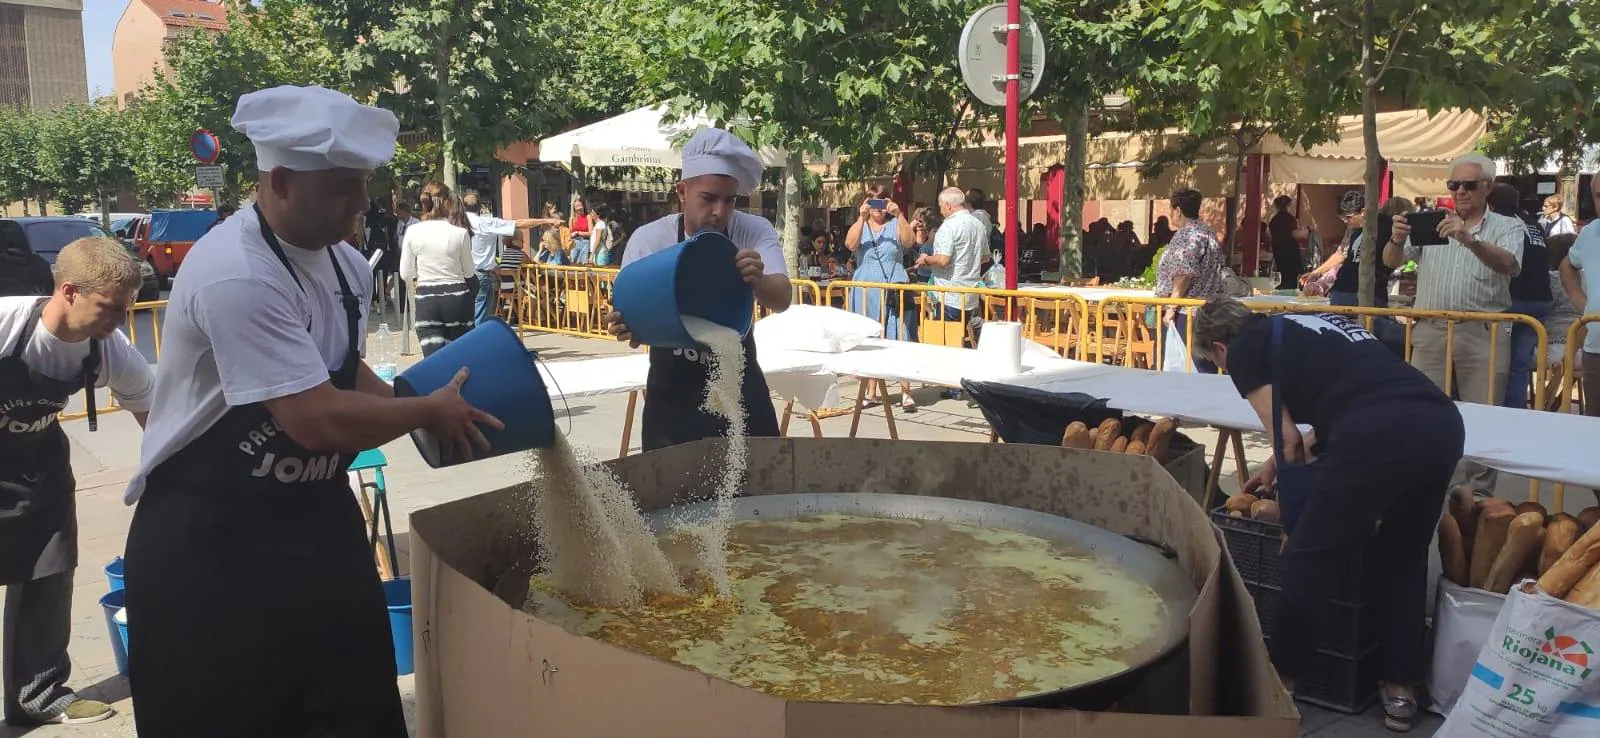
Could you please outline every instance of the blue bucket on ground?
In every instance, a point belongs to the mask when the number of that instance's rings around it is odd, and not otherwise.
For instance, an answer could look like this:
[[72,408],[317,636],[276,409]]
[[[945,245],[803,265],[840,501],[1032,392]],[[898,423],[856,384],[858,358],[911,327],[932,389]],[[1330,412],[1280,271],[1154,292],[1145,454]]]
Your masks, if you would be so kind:
[[633,262],[616,276],[612,292],[613,304],[637,341],[652,347],[675,348],[699,348],[698,344],[682,326],[682,316],[692,316],[715,322],[746,335],[751,328],[754,309],[754,289],[740,277],[735,258],[739,250],[725,235],[711,231],[703,231],[681,243]]
[[413,617],[412,612],[411,587],[409,577],[401,577],[383,583],[386,600],[398,674],[403,677],[414,672],[414,660],[412,628]]
[[119,591],[124,589],[124,560],[120,557],[116,557],[105,566],[104,570],[106,574],[110,590],[114,592]]
[[[396,396],[425,396],[447,384],[463,366],[469,368],[469,377],[461,391],[467,403],[496,417],[506,426],[502,431],[480,426],[491,447],[488,452],[474,451],[473,461],[548,446],[554,442],[555,426],[553,407],[547,389],[535,365],[536,355],[524,347],[516,332],[502,320],[492,319],[446,345],[396,377],[394,384]],[[433,468],[463,463],[460,459],[443,459],[438,440],[425,430],[416,430],[411,436],[424,460]]]
[[125,606],[125,590],[118,588],[102,597],[100,601],[107,625],[109,638],[118,672],[125,677],[128,673],[128,629],[126,623],[117,622],[115,614]]

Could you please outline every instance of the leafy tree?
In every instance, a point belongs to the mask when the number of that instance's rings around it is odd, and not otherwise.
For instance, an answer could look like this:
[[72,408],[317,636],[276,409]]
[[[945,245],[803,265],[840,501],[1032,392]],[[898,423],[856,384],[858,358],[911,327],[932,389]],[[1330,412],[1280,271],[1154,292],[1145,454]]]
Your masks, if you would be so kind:
[[[1367,214],[1365,233],[1377,233],[1382,158],[1375,124],[1379,98],[1403,99],[1432,109],[1455,107],[1483,110],[1520,99],[1514,88],[1526,84],[1534,71],[1524,67],[1535,55],[1514,50],[1546,36],[1548,30],[1537,27],[1543,4],[1534,0],[1504,0],[1495,4],[1466,0],[1313,0],[1304,3],[1285,0],[1213,0],[1198,5],[1182,0],[1167,0],[1166,13],[1180,13],[1189,24],[1184,40],[1185,51],[1214,61],[1223,75],[1240,80],[1260,71],[1257,57],[1239,53],[1239,49],[1260,49],[1277,43],[1287,49],[1290,72],[1298,78],[1315,75],[1348,85],[1342,92],[1335,85],[1327,93],[1335,100],[1341,95],[1359,96],[1364,122]],[[1360,299],[1370,305],[1378,244],[1371,237],[1362,242]]]
[[110,99],[95,103],[72,105],[35,116],[39,122],[40,166],[47,178],[56,183],[61,204],[70,212],[79,212],[90,202],[101,209],[103,225],[109,228],[109,203],[114,194],[135,183],[129,148],[129,133],[124,124],[124,114],[118,111]]
[[257,178],[254,150],[246,137],[231,128],[231,118],[240,97],[249,92],[281,85],[316,85],[347,91],[353,86],[323,34],[324,28],[306,3],[291,0],[231,1],[229,5],[230,28],[219,33],[195,32],[177,38],[167,47],[166,60],[171,72],[142,90],[130,119],[140,134],[133,159],[141,195],[159,202],[169,201],[181,181],[182,191],[193,185],[195,161],[188,152],[190,134],[199,127],[213,131],[223,143],[218,163],[226,169],[222,200],[236,202]]
[[[403,120],[428,125],[441,141],[443,180],[454,186],[462,162],[492,162],[496,153],[507,144],[552,133],[568,120],[565,101],[551,81],[559,78],[561,64],[575,45],[604,44],[610,29],[596,33],[583,16],[564,11],[546,16],[544,4],[527,0],[333,0],[309,4],[328,32],[357,91],[396,113]],[[594,80],[597,95],[602,81]]]
[[41,160],[39,130],[35,116],[31,111],[0,108],[0,196],[7,202],[21,202],[26,215],[29,211],[29,199],[39,199],[40,213],[44,212],[46,200],[51,193],[49,186],[41,186],[39,172]]
[[1172,69],[1162,66],[1157,61],[1171,58],[1176,48],[1175,29],[1160,13],[1161,4],[1134,0],[1044,0],[1028,4],[1046,37],[1047,71],[1031,103],[1058,121],[1066,132],[1067,154],[1060,248],[1062,276],[1082,276],[1082,212],[1086,192],[1087,150],[1092,133],[1131,128],[1164,129],[1167,118],[1147,115],[1142,122],[1106,109],[1105,97],[1145,85],[1169,85],[1174,79]]
[[792,275],[795,271],[805,158],[831,147],[848,166],[923,140],[932,132],[948,130],[950,114],[964,97],[952,67],[961,25],[973,3],[962,0],[893,0],[888,3],[849,3],[808,0],[618,0],[617,12],[633,21],[610,29],[632,49],[627,58],[640,64],[642,89],[670,102],[678,113],[705,111],[756,146],[786,150],[782,216],[784,252]]

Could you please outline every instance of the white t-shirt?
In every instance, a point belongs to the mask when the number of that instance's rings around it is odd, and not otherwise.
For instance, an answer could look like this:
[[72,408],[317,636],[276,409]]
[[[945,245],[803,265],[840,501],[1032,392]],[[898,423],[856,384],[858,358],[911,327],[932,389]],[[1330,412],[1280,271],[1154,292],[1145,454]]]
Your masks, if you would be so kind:
[[470,212],[466,214],[472,230],[472,248],[476,271],[494,271],[500,243],[502,238],[517,235],[516,222]]
[[[143,492],[145,479],[152,470],[210,429],[230,408],[297,394],[329,381],[329,373],[342,365],[347,347],[346,318],[334,269],[326,250],[304,250],[283,242],[283,249],[302,285],[303,292],[263,239],[254,209],[246,209],[214,228],[194,245],[172,290],[163,326],[163,352],[155,380],[155,398],[146,427],[139,471],[125,493],[125,501],[132,505]],[[358,252],[345,242],[332,247],[360,307],[358,350],[364,350],[366,311],[372,295],[372,274]]]
[[400,274],[403,279],[417,281],[421,286],[457,284],[475,275],[475,263],[473,258],[471,237],[467,231],[444,220],[431,220],[408,227],[402,246]]
[[[101,367],[98,374],[97,386],[110,388],[112,395],[123,408],[131,412],[149,412],[154,386],[154,375],[145,358],[133,347],[124,333],[119,330],[101,342]],[[30,368],[50,378],[65,381],[74,379],[81,374],[83,362],[89,355],[90,341],[65,342],[48,332],[41,317],[35,325],[27,347],[23,347],[21,360]],[[39,298],[28,296],[0,297],[0,357],[10,357]]]
[[[727,236],[740,250],[755,250],[760,254],[766,274],[787,274],[783,252],[774,226],[763,218],[736,210],[728,225]],[[625,268],[639,259],[679,244],[678,231],[680,214],[672,214],[643,225],[634,230],[627,243],[621,266]],[[694,234],[685,232],[685,239]]]
[[[1578,269],[1584,292],[1588,300],[1588,315],[1600,314],[1600,221],[1592,221],[1582,230],[1567,257],[1573,267]],[[1583,352],[1600,354],[1600,329],[1590,328],[1583,346]]]

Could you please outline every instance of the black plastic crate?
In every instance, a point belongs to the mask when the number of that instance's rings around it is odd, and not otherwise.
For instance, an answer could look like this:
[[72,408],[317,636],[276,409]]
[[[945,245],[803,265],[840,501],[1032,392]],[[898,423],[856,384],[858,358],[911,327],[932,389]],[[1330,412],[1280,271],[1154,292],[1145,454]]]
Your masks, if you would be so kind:
[[[1378,636],[1376,606],[1370,598],[1362,604],[1333,601],[1329,602],[1320,625],[1317,648],[1332,654],[1352,657],[1365,653],[1377,644]],[[1247,589],[1253,598],[1254,606],[1264,632],[1269,632],[1281,592],[1278,588],[1261,585],[1247,584]]]
[[1296,686],[1296,698],[1300,701],[1328,709],[1349,714],[1361,714],[1378,700],[1379,654],[1377,647],[1373,647],[1359,657],[1350,657],[1319,651],[1312,660],[1306,673]]
[[[1281,525],[1245,518],[1230,516],[1225,507],[1219,506],[1210,513],[1213,522],[1223,533],[1225,543],[1239,573],[1247,584],[1271,587],[1281,589],[1282,579],[1280,568],[1283,529]],[[1349,603],[1361,603],[1370,601],[1370,574],[1364,565],[1366,556],[1362,555],[1340,571],[1347,576],[1334,587],[1330,596],[1333,600]]]
[[1283,529],[1280,525],[1229,515],[1225,507],[1217,507],[1211,513],[1212,520],[1223,532],[1225,543],[1237,569],[1246,583],[1276,587],[1281,587],[1279,563]]

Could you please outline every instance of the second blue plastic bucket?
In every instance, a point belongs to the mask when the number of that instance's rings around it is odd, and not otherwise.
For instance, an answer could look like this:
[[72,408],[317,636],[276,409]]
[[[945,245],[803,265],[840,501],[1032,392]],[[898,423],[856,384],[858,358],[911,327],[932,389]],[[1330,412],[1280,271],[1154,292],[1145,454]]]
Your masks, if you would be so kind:
[[413,619],[410,581],[407,576],[383,582],[395,654],[396,666],[400,677],[414,672],[414,660],[412,627]]
[[[425,396],[446,385],[463,366],[470,370],[461,394],[467,403],[496,417],[506,426],[502,431],[480,426],[492,448],[487,452],[475,451],[471,461],[548,446],[553,443],[555,430],[554,413],[550,397],[536,366],[534,353],[526,349],[514,330],[502,320],[493,319],[453,341],[399,375],[394,382],[396,396]],[[458,459],[443,459],[438,441],[428,431],[418,430],[410,434],[424,460],[433,468],[463,463]]]
[[109,638],[119,673],[125,677],[128,673],[128,632],[127,625],[116,621],[116,613],[125,606],[125,590],[117,589],[102,597],[100,601],[107,625]]
[[682,316],[692,316],[712,321],[744,334],[751,328],[754,310],[754,290],[740,276],[735,259],[738,249],[725,235],[711,231],[702,231],[683,242],[634,262],[617,274],[612,290],[613,304],[637,341],[653,347],[674,348],[698,348],[699,344],[691,337],[682,324]]
[[116,557],[105,566],[104,570],[106,574],[110,590],[114,592],[119,591],[124,589],[124,560],[120,557]]

